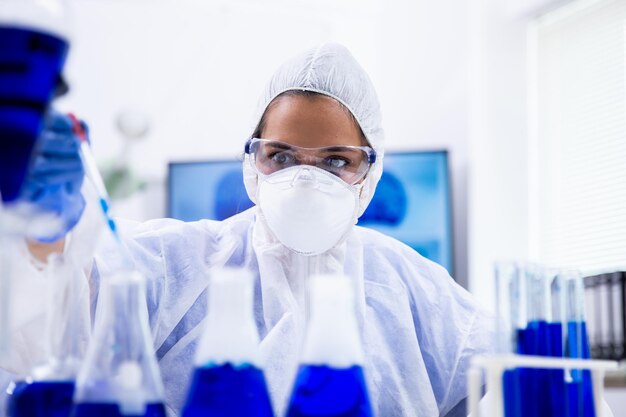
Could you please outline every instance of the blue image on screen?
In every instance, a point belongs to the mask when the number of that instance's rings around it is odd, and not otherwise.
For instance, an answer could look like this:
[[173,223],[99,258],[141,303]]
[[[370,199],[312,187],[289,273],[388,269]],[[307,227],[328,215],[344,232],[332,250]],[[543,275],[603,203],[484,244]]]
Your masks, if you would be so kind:
[[398,239],[414,249],[424,256],[442,265],[453,274],[451,208],[447,151],[428,152],[390,153],[385,155],[384,164],[384,171],[372,201],[365,212],[359,220],[359,225],[371,228]]
[[187,221],[194,221],[203,219],[223,220],[254,206],[248,197],[244,186],[241,161],[229,160],[227,161],[212,161],[169,164],[168,199],[168,213],[169,217]]
[[[359,225],[377,230],[403,242],[424,256],[440,264],[453,275],[451,208],[448,167],[448,156],[446,151],[389,153],[384,156],[384,171],[370,205],[358,221]],[[243,181],[241,161],[210,161],[169,164],[168,205],[168,216],[189,222],[202,219],[224,220],[253,206],[246,193]]]

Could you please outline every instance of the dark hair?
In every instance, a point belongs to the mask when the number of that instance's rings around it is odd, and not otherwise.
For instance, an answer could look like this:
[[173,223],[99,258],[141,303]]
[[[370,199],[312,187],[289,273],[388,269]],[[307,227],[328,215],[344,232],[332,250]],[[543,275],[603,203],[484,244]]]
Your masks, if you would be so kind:
[[[308,98],[325,97],[331,97],[322,93],[306,90],[288,90],[278,95],[269,103],[264,112],[251,137],[252,138],[260,138],[266,124],[266,117],[269,110],[281,99],[285,97],[304,97]],[[366,137],[353,113],[343,104],[335,99],[335,101],[339,104],[341,109],[347,114],[358,129],[363,143],[369,145]]]

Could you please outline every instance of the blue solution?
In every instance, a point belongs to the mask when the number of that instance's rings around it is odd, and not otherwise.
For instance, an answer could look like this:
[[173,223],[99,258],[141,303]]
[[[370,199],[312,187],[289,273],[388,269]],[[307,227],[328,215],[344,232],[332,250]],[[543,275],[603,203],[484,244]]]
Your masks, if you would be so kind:
[[[595,417],[595,411],[592,386],[591,372],[588,370],[571,370],[572,382],[567,384],[569,400],[569,417]],[[568,321],[567,346],[567,356],[573,358],[590,359],[589,341],[585,322],[576,322]]]
[[[567,401],[567,396],[563,370],[559,370],[528,368],[520,368],[505,371],[503,375],[503,385],[505,404],[505,417],[561,417],[566,415]],[[554,357],[563,357],[563,336],[561,323],[550,323],[540,320],[528,322],[526,329],[519,329],[517,333],[517,354]]]
[[115,403],[80,403],[75,405],[72,411],[71,417],[166,417],[166,412],[163,403],[152,403],[146,405],[146,411],[142,414],[138,415],[132,414],[123,414],[120,412],[119,405]]
[[43,126],[45,113],[57,87],[69,47],[66,41],[52,35],[24,28],[0,25],[0,190],[3,202],[10,202],[16,199],[26,175],[34,145]]
[[337,369],[324,366],[305,365],[299,369],[287,414],[288,417],[372,417],[373,413],[366,387],[362,368],[358,366],[342,369]]
[[522,408],[523,408],[520,375],[519,369],[510,369],[503,372],[503,387],[504,413],[505,417],[524,417]]
[[241,416],[270,417],[274,416],[263,372],[249,363],[238,367],[228,363],[223,365],[197,368],[194,372],[188,396],[183,412],[183,417],[202,417],[207,416],[218,417]]
[[69,417],[72,405],[72,401],[75,385],[73,381],[61,382],[40,382],[28,383],[23,382],[17,382],[12,394],[8,397],[7,404],[7,415],[10,417]]

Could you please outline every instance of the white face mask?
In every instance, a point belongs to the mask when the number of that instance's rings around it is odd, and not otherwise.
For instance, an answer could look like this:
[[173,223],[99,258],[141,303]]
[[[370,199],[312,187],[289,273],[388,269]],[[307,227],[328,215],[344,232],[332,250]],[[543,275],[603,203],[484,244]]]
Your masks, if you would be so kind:
[[305,165],[301,165],[284,169],[267,176],[260,176],[257,197],[261,212],[269,228],[280,242],[295,252],[306,255],[316,255],[327,251],[340,243],[357,220],[358,210],[358,198],[360,186],[349,185],[336,176],[316,167]]

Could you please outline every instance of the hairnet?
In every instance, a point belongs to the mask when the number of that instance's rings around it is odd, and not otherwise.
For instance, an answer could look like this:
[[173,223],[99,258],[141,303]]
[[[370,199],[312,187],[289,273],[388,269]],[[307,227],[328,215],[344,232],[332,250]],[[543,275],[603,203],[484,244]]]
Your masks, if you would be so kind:
[[[381,123],[382,118],[378,98],[373,85],[367,74],[345,46],[334,43],[328,43],[306,51],[283,64],[274,74],[267,85],[259,103],[255,121],[258,124],[269,104],[281,93],[291,90],[299,90],[315,92],[334,98],[345,106],[354,116],[369,143],[377,151],[377,160],[372,166],[363,184],[360,196],[358,216],[362,215],[372,198],[383,169],[384,135]],[[258,179],[256,172],[251,168],[246,157],[243,168],[246,190],[251,200],[257,203],[256,198]]]

